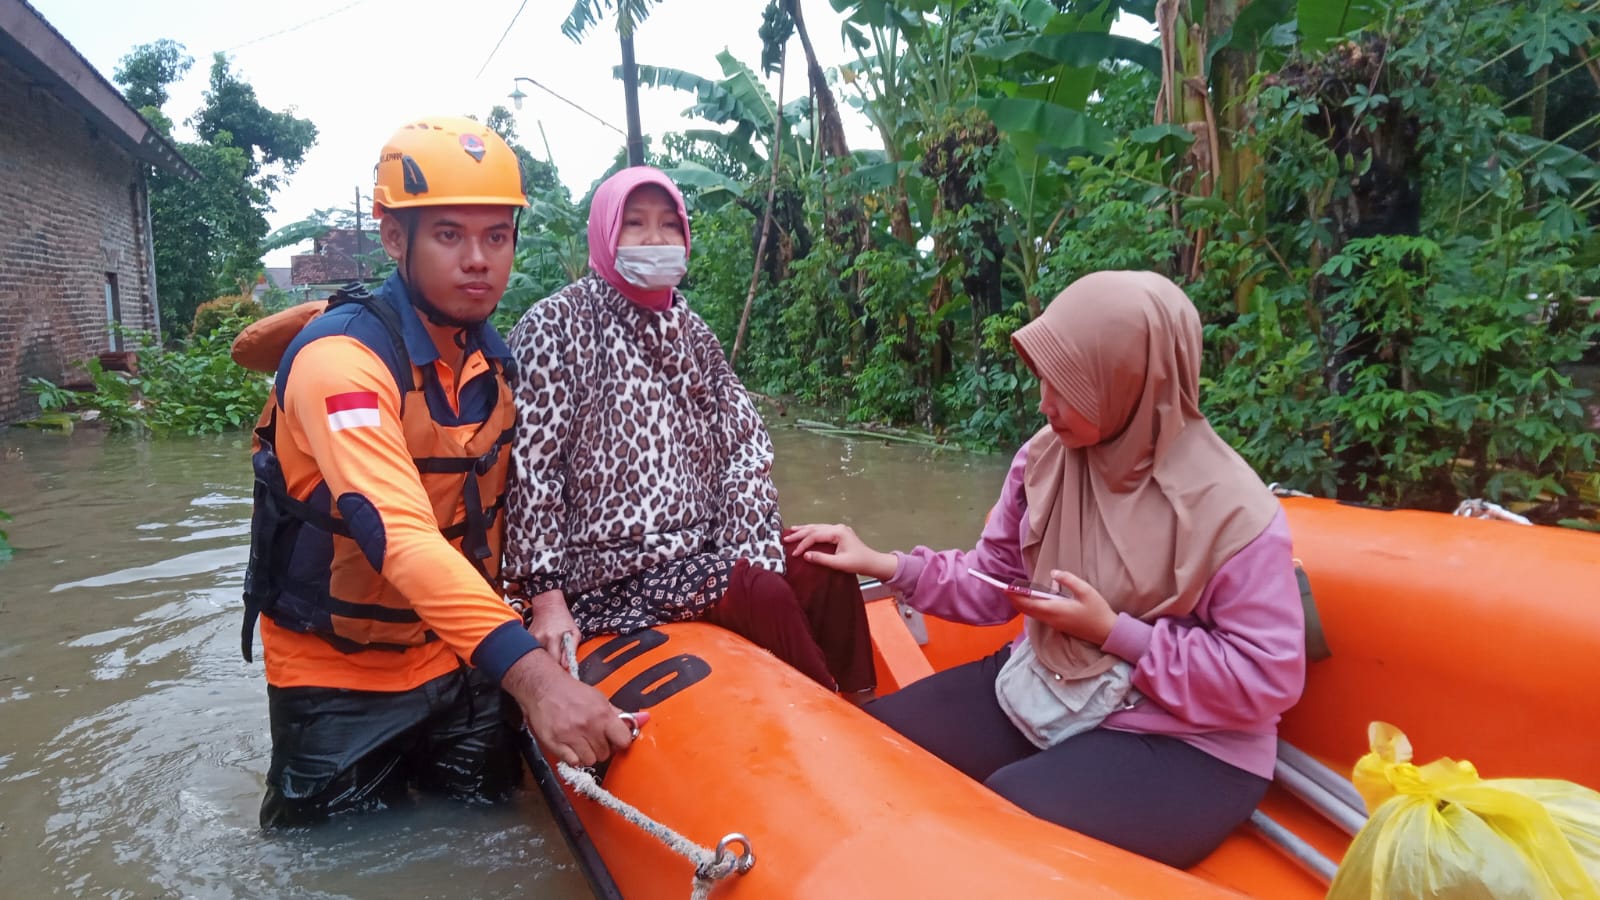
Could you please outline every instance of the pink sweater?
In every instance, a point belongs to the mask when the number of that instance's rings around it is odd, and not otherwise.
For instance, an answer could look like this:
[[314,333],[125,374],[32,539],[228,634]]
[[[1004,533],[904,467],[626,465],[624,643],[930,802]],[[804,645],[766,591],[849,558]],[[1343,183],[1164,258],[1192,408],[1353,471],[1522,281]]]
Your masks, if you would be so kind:
[[[1262,533],[1215,572],[1190,616],[1160,618],[1152,624],[1122,613],[1101,649],[1134,664],[1133,684],[1145,697],[1135,708],[1110,715],[1102,726],[1120,731],[1172,735],[1230,764],[1270,780],[1275,760],[1277,724],[1282,713],[1299,699],[1305,680],[1304,622],[1286,518],[1281,510]],[[968,566],[1005,579],[1028,578],[1020,552],[1025,506],[1023,482],[1026,450],[1016,455],[998,501],[974,550],[935,551],[921,545],[909,553],[896,553],[900,563],[888,584],[912,606],[934,616],[970,624],[1002,624],[1018,615],[1004,593],[968,575]]]

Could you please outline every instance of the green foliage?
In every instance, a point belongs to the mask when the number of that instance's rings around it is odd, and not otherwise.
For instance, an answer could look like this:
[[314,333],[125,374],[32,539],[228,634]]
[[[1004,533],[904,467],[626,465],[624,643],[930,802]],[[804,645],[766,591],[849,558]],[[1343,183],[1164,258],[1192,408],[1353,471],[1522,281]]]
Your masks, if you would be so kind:
[[[1487,53],[1504,53],[1507,20],[1487,31],[1481,7],[1468,2],[1400,5],[1393,30],[1379,35],[1388,51],[1383,80],[1316,95],[1272,85],[1261,93],[1256,142],[1267,169],[1268,200],[1276,214],[1264,241],[1209,260],[1260,279],[1247,313],[1207,328],[1211,356],[1204,399],[1218,429],[1269,477],[1329,495],[1337,491],[1386,504],[1447,508],[1463,495],[1508,499],[1565,495],[1577,474],[1593,470],[1598,444],[1583,403],[1592,399],[1566,371],[1598,338],[1595,271],[1578,260],[1594,232],[1571,211],[1586,164],[1516,131],[1501,111],[1502,100],[1473,79]],[[1420,217],[1414,235],[1402,227],[1341,242],[1326,212],[1368,203],[1382,164],[1375,156],[1341,158],[1319,135],[1329,120],[1330,100],[1351,113],[1357,131],[1381,137],[1397,104],[1420,134]],[[1546,192],[1538,205],[1529,205],[1529,184]]]
[[230,355],[232,340],[246,323],[238,319],[224,319],[210,334],[192,336],[182,350],[157,353],[149,363],[140,362],[143,387],[149,406],[151,427],[156,431],[195,434],[230,431],[252,426],[271,394],[271,376],[242,368],[233,362]]
[[845,272],[846,276],[857,275],[861,280],[860,298],[866,318],[881,324],[877,339],[866,344],[866,353],[852,380],[853,402],[848,418],[852,421],[882,420],[914,423],[923,417],[918,412],[931,404],[930,366],[933,355],[922,351],[930,342],[933,319],[927,301],[934,274],[928,260],[900,251],[891,245],[882,249],[870,249],[859,254]]
[[298,245],[307,241],[321,239],[335,226],[334,218],[342,216],[354,219],[354,214],[349,211],[328,208],[315,210],[312,215],[305,219],[287,224],[274,231],[265,238],[261,246],[264,252],[268,252]]
[[521,214],[516,258],[508,288],[492,319],[495,326],[504,335],[532,304],[582,276],[587,270],[587,209],[572,202],[567,192],[563,190],[530,195],[530,207]]
[[80,365],[89,375],[92,385],[89,390],[79,391],[62,388],[43,378],[32,378],[26,388],[37,396],[42,411],[76,411],[116,431],[142,431],[147,429],[146,407],[140,393],[142,383],[139,378],[120,372],[105,370],[98,358],[91,358]]
[[192,320],[195,308],[204,300],[234,289],[260,265],[260,239],[268,230],[264,213],[267,196],[248,182],[249,159],[239,148],[201,143],[180,144],[181,153],[202,176],[196,181],[158,169],[150,175],[150,197],[154,252],[163,326],[176,338]]
[[1313,51],[1323,49],[1348,34],[1366,27],[1382,16],[1393,3],[1389,0],[1299,0],[1297,15],[1298,30],[1305,46]]
[[[792,199],[755,296],[739,374],[752,389],[824,407],[842,418],[918,425],[943,440],[1010,449],[1038,427],[1037,384],[1010,348],[1009,337],[1073,279],[1104,268],[1155,269],[1175,278],[1195,301],[1206,330],[1201,403],[1214,425],[1266,478],[1323,494],[1445,509],[1465,495],[1512,501],[1563,495],[1594,474],[1600,442],[1590,423],[1594,400],[1570,372],[1599,336],[1600,250],[1600,168],[1592,145],[1600,120],[1585,93],[1585,49],[1600,31],[1593,4],[1469,0],[1255,0],[1209,42],[1204,74],[1224,130],[1222,155],[1247,161],[1230,190],[1218,189],[1204,129],[1194,122],[1155,124],[1159,52],[1107,33],[1117,11],[1153,18],[1154,3],[945,0],[833,0],[856,58],[837,73],[847,96],[875,125],[883,148],[825,161],[784,152],[780,183]],[[749,68],[723,57],[723,80],[645,67],[643,81],[695,92],[693,113],[725,127],[668,137],[666,159],[690,195],[695,244],[687,289],[692,303],[730,347],[744,304],[767,177],[773,103]],[[1271,69],[1247,68],[1226,94],[1209,80],[1244,54]],[[521,268],[539,284],[554,274],[549,247]],[[977,274],[996,263],[999,301],[990,306]],[[549,218],[555,243],[581,229]],[[1198,28],[1208,26],[1206,1],[1188,10]],[[1549,113],[1544,132],[1534,130],[1533,100]],[[789,125],[807,139],[810,107]],[[782,7],[769,5],[768,30],[777,33]]]
[[1036,413],[1038,381],[1011,351],[1010,334],[1027,322],[1027,308],[1019,303],[1012,306],[1006,313],[988,318],[983,324],[982,352],[963,362],[941,392],[941,406],[950,422],[950,436],[964,446],[1010,448],[1020,445],[1042,425]]
[[561,27],[563,34],[577,43],[603,19],[606,11],[615,10],[617,14],[617,31],[623,35],[631,35],[635,27],[647,19],[656,0],[575,0],[574,6]]
[[[684,111],[684,117],[703,119],[717,125],[732,125],[732,131],[692,129],[671,137],[666,149],[680,158],[708,164],[712,168],[737,180],[771,170],[768,162],[780,123],[785,134],[780,152],[787,166],[797,166],[809,173],[817,162],[815,148],[809,141],[812,109],[809,96],[786,102],[781,111],[754,69],[724,50],[716,56],[724,76],[720,81],[673,68],[642,65],[637,68],[640,86],[670,88],[694,94],[696,102]],[[622,78],[621,67],[615,68],[614,76]]]
[[115,81],[124,88],[124,94],[129,103],[136,108],[151,107],[159,111],[169,98],[168,86],[183,77],[195,62],[185,51],[183,45],[169,39],[161,39],[152,43],[140,46],[121,60],[114,76]]
[[139,374],[106,371],[95,357],[82,364],[93,384],[92,391],[67,391],[43,379],[33,379],[28,386],[45,410],[94,410],[98,422],[120,431],[190,434],[216,433],[241,429],[253,424],[270,396],[271,377],[239,367],[230,357],[231,342],[248,321],[234,316],[221,316],[209,332],[196,332],[175,350],[147,344],[139,350]]
[[209,335],[225,325],[233,330],[225,335],[230,342],[242,327],[265,316],[266,309],[248,293],[219,297],[201,304],[196,311],[191,333],[195,337]]
[[77,406],[83,394],[57,385],[47,379],[36,377],[30,377],[25,384],[25,389],[35,395],[42,411],[68,410]]
[[[1432,489],[1493,498],[1565,492],[1560,475],[1594,466],[1598,436],[1587,432],[1587,414],[1580,402],[1588,395],[1556,367],[1576,362],[1600,331],[1593,304],[1584,309],[1574,290],[1581,280],[1570,264],[1571,248],[1546,240],[1541,224],[1533,220],[1495,231],[1486,237],[1462,236],[1443,241],[1399,236],[1354,240],[1321,269],[1335,285],[1329,305],[1351,312],[1365,307],[1365,316],[1341,315],[1334,322],[1341,329],[1361,328],[1380,341],[1379,362],[1363,365],[1353,373],[1357,389],[1340,398],[1336,439],[1371,448],[1382,462],[1376,477],[1359,485],[1375,496],[1399,503],[1427,503],[1436,497],[1414,494]],[[1578,313],[1563,318],[1563,307]]]
[[191,121],[202,140],[215,146],[231,146],[245,151],[249,160],[247,179],[259,190],[271,195],[278,187],[280,178],[295,171],[317,139],[317,127],[308,120],[295,117],[291,111],[275,112],[262,107],[253,87],[232,72],[227,56],[220,52],[214,54],[208,89],[204,94],[204,104]]
[[[252,87],[235,73],[224,55],[215,54],[202,107],[190,119],[201,140],[176,144],[184,157],[201,175],[197,181],[156,168],[150,177],[150,204],[161,319],[173,337],[180,337],[201,301],[253,284],[260,269],[268,227],[265,215],[282,178],[296,169],[317,138],[314,124],[287,111],[273,112],[262,106]],[[192,63],[181,44],[166,40],[135,47],[121,62],[114,78],[141,112],[171,138],[172,122],[161,109],[168,97],[168,86],[182,76]]]
[[760,224],[751,213],[741,207],[730,205],[693,216],[692,229],[693,245],[688,275],[683,289],[692,306],[719,336],[726,347],[731,347],[735,336],[754,255],[751,236]]

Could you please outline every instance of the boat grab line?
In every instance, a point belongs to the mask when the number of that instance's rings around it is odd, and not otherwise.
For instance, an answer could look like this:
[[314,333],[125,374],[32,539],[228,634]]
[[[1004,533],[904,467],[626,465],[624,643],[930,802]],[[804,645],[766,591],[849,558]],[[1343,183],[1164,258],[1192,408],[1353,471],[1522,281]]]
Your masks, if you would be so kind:
[[[659,840],[667,847],[685,858],[695,866],[690,900],[705,900],[716,882],[733,874],[744,874],[754,867],[756,861],[752,841],[742,833],[732,832],[722,838],[714,850],[699,845],[665,825],[654,820],[601,786],[591,771],[558,761],[557,770],[575,791],[605,807]],[[578,678],[575,642],[572,634],[563,635],[562,654],[571,675]],[[640,733],[636,721],[628,721],[635,739]],[[741,846],[742,852],[734,853],[731,845]]]

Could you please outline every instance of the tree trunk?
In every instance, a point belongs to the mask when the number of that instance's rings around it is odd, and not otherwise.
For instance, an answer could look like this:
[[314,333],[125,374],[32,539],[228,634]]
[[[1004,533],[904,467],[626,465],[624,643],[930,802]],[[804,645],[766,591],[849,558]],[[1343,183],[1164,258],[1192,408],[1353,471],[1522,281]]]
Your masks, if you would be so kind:
[[836,102],[816,55],[803,18],[800,0],[785,0],[785,5],[801,43],[807,60],[808,81],[817,106],[820,122],[820,127],[817,140],[823,154],[831,158],[843,159],[849,157],[849,152]]
[[750,282],[729,364],[734,370],[743,345],[754,301],[759,285],[763,262],[771,230],[776,192],[781,162],[781,154],[785,121],[781,113],[783,103],[786,72],[786,47],[780,57],[777,107],[780,113],[776,118],[770,165],[771,171],[760,233],[754,257]]
[[642,166],[644,162],[643,143],[638,101],[638,81],[632,34],[628,33],[620,36],[627,128],[627,154],[629,166]]
[[[1194,21],[1188,0],[1158,0],[1156,7],[1162,59],[1162,79],[1155,115],[1156,124],[1169,123],[1185,128],[1195,136],[1185,159],[1191,171],[1174,186],[1181,192],[1214,196],[1218,183],[1220,149],[1218,130],[1204,74],[1208,38],[1204,23]],[[1202,229],[1193,234],[1188,245],[1179,251],[1178,273],[1191,280],[1198,279],[1200,261],[1209,235]],[[1170,212],[1175,226],[1182,220],[1178,204],[1174,203]]]
[[[1534,138],[1545,139],[1551,66],[1547,64],[1539,69],[1535,76],[1535,89],[1531,100],[1530,123],[1530,133]],[[1524,207],[1531,211],[1538,209],[1541,201],[1538,182],[1529,181]]]
[[[1264,167],[1246,137],[1252,112],[1244,101],[1249,95],[1251,79],[1255,76],[1257,55],[1253,48],[1223,48],[1216,53],[1211,64],[1211,108],[1216,111],[1216,148],[1219,197],[1232,209],[1249,220],[1257,234],[1265,233],[1265,198]],[[1207,6],[1206,31],[1211,41],[1232,30],[1239,16],[1252,0],[1210,0]],[[1239,271],[1234,276],[1234,308],[1241,314],[1249,311],[1251,298],[1262,277]]]
[[[815,104],[819,123],[816,142],[824,158],[841,160],[843,169],[848,170],[850,155],[836,101],[816,54],[804,19],[800,0],[784,0],[785,8],[790,16],[806,57],[809,88]],[[846,260],[854,260],[868,245],[867,219],[860,210],[847,208],[833,193],[824,166],[822,187],[825,226],[823,239],[837,241],[842,245]],[[877,339],[876,324],[868,321],[860,299],[865,274],[858,273],[854,280],[840,279],[840,287],[851,313],[850,348],[845,357],[845,369],[852,372],[858,368],[868,345]]]

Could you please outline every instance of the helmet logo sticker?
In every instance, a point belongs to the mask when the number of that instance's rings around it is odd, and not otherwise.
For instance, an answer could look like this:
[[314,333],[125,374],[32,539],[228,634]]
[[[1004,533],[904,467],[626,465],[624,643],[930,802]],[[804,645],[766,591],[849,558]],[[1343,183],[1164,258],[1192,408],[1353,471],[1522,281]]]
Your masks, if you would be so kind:
[[476,161],[481,162],[485,154],[486,148],[481,138],[477,134],[465,133],[460,135],[459,141],[464,151]]

